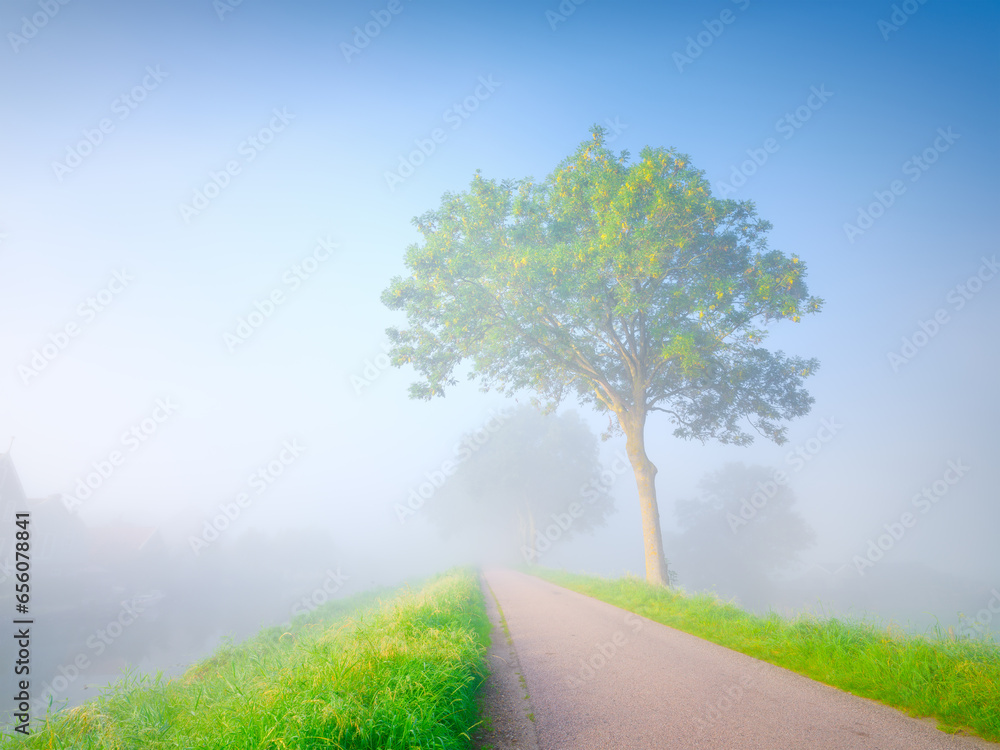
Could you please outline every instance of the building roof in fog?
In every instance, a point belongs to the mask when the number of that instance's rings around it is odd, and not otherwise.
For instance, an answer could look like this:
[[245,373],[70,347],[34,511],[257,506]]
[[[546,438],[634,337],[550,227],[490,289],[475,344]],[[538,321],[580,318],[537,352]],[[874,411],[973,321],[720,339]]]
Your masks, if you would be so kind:
[[61,550],[79,563],[79,555],[86,554],[89,564],[98,566],[126,562],[162,541],[156,527],[121,524],[113,524],[96,527],[86,527],[63,503],[60,495],[31,499],[27,498],[9,453],[0,453],[0,523],[6,523],[13,520],[15,512],[28,510],[39,513],[45,520],[44,526],[47,533],[39,537],[40,551],[49,552]]
[[16,508],[25,509],[27,502],[21,483],[9,453],[0,453],[0,520],[6,522],[12,518]]

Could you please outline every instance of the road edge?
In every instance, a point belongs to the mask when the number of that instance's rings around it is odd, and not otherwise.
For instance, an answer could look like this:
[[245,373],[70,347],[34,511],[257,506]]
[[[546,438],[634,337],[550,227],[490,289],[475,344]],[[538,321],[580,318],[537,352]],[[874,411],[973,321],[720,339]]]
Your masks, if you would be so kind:
[[488,675],[480,690],[479,703],[481,722],[473,734],[473,750],[539,750],[532,705],[518,657],[507,627],[503,613],[495,594],[480,570],[479,581],[492,627],[490,634],[490,646],[487,652]]

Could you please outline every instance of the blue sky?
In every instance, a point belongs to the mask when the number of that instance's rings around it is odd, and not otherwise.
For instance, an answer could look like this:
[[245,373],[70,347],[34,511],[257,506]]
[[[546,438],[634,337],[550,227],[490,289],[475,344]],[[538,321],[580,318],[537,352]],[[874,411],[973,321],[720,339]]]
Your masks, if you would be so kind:
[[[14,457],[29,495],[65,492],[167,396],[180,406],[80,511],[92,523],[115,517],[185,529],[245,484],[245,475],[295,437],[309,448],[246,525],[328,525],[349,555],[387,541],[417,560],[435,534],[423,523],[399,527],[391,508],[502,400],[467,383],[434,404],[406,400],[409,371],[386,371],[359,395],[351,383],[380,352],[386,327],[404,322],[379,304],[379,293],[402,267],[403,249],[417,238],[410,218],[436,206],[443,192],[464,189],[476,168],[496,178],[543,177],[600,123],[618,150],[667,145],[688,153],[720,192],[741,169],[747,179],[731,195],[752,201],[774,227],[769,243],[806,261],[811,291],[827,300],[823,314],[774,328],[772,346],[821,359],[814,412],[791,426],[789,446],[756,445],[748,449],[681,443],[654,417],[648,427],[664,523],[671,525],[673,501],[691,495],[701,474],[734,459],[774,466],[832,416],[844,430],[792,480],[802,512],[819,533],[816,562],[847,561],[956,456],[974,466],[929,522],[915,529],[892,554],[1000,583],[996,378],[1000,279],[988,281],[958,309],[954,294],[996,254],[1000,115],[1000,5],[994,2],[828,2],[574,3],[292,2],[184,0],[171,4],[11,0],[0,11],[0,233],[0,313],[5,321],[0,350],[0,444],[16,436]],[[559,551],[565,561],[614,573],[642,566],[634,485],[621,481],[612,526]],[[247,341],[229,352],[225,336],[276,288],[285,299]],[[888,357],[942,308],[948,319],[911,360],[894,371]],[[72,322],[81,331],[27,382],[19,369]],[[439,128],[444,135],[412,174],[391,187],[385,177]],[[852,242],[845,228],[898,181],[892,203]],[[77,311],[124,270],[133,279],[90,319]],[[284,276],[315,253],[322,237],[338,246],[292,289]],[[380,30],[356,55],[343,52],[366,23]],[[216,196],[187,221],[181,207],[206,190]],[[73,151],[81,160],[71,171],[54,166]]]

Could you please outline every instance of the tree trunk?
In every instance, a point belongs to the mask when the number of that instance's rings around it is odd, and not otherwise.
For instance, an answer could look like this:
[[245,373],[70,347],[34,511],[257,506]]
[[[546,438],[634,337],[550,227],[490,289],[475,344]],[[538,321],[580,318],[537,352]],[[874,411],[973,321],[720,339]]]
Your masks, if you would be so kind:
[[627,453],[635,474],[641,510],[645,556],[646,578],[649,583],[669,587],[669,575],[664,553],[655,486],[655,477],[657,470],[646,454],[644,440],[644,426],[646,413],[640,415],[626,414],[620,416],[621,425],[625,433]]

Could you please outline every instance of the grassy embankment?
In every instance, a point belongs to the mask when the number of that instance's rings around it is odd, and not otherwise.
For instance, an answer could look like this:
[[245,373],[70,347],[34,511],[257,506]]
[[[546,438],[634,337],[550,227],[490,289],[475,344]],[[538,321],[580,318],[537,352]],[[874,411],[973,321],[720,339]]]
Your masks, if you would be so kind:
[[963,731],[1000,743],[1000,644],[992,640],[957,640],[940,631],[928,636],[910,636],[871,623],[803,616],[790,620],[773,613],[765,616],[751,614],[708,595],[689,595],[648,585],[645,581],[634,577],[612,580],[533,567],[525,571],[549,581],[756,658],[784,667],[832,686],[887,704],[916,717],[934,717],[943,731]]
[[432,579],[418,593],[405,592],[382,604],[364,597],[330,603],[296,619],[289,628],[269,628],[241,644],[225,648],[169,682],[157,677],[124,678],[96,699],[70,711],[61,711],[43,722],[35,718],[29,738],[0,736],[0,747],[97,750],[209,748],[214,749],[348,748],[352,750],[409,750],[413,748],[468,748],[471,729],[477,722],[476,692],[485,674],[484,655],[490,627],[475,571],[460,569]]

